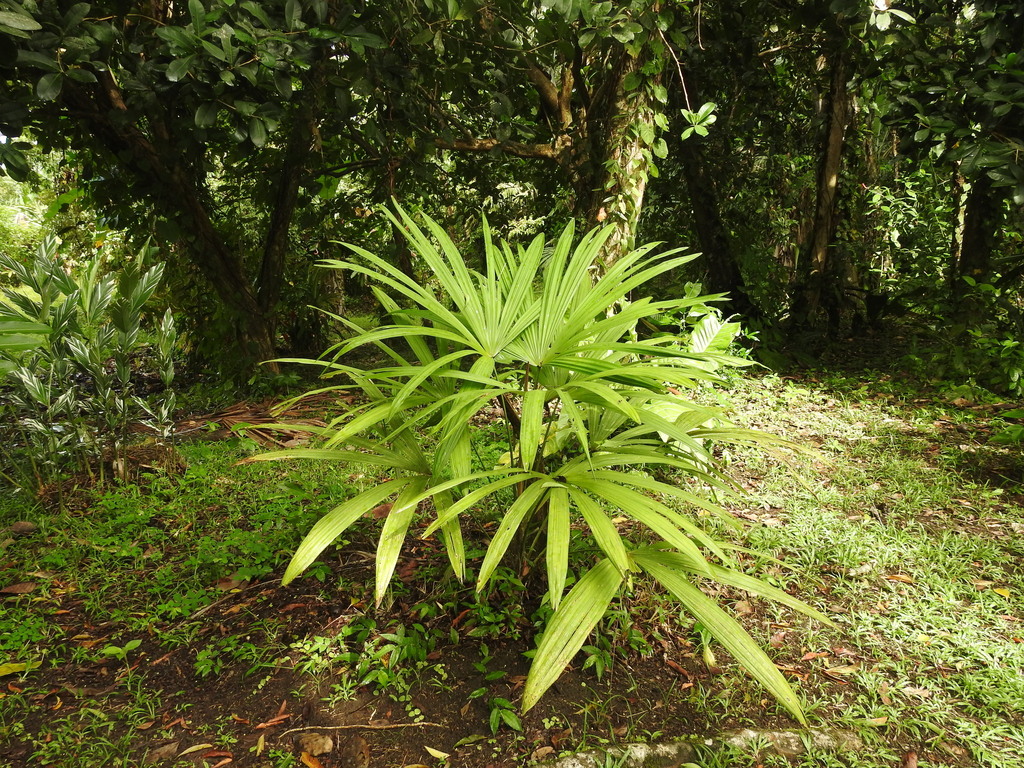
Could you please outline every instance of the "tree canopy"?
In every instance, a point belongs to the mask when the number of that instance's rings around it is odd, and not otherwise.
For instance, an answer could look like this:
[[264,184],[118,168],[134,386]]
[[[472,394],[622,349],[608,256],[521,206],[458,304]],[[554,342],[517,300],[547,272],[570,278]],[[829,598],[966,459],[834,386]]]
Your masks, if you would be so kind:
[[693,246],[703,255],[662,287],[671,293],[693,279],[727,295],[731,310],[771,327],[835,334],[877,323],[885,313],[922,308],[945,317],[977,315],[979,285],[991,285],[1004,334],[1017,322],[1010,287],[1024,272],[1019,252],[1024,175],[1019,159],[1024,98],[1024,13],[1015,3],[855,2],[589,0],[388,3],[311,0],[76,3],[4,0],[0,7],[0,134],[0,165],[14,179],[28,179],[38,152],[60,152],[72,186],[111,224],[160,244],[173,297],[195,349],[214,359],[228,347],[249,364],[291,351],[314,351],[323,341],[313,303],[333,309],[362,288],[310,268],[338,238],[372,244],[412,275],[420,268],[387,222],[369,211],[392,198],[418,205],[472,235],[466,211],[477,207],[528,229],[546,218],[615,227],[602,259],[608,265],[640,238]]

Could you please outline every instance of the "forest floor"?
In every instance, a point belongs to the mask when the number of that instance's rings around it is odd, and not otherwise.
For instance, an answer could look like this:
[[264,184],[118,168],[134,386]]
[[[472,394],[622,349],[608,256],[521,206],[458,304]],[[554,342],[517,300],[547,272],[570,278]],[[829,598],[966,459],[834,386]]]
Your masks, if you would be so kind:
[[[699,751],[707,739],[732,729],[779,730],[798,726],[669,600],[641,581],[604,622],[600,634],[534,709],[520,718],[517,709],[536,620],[530,609],[501,599],[517,575],[506,572],[483,600],[445,575],[446,560],[436,541],[410,538],[386,604],[373,606],[373,554],[379,521],[369,519],[288,588],[278,583],[290,553],[320,514],[366,480],[360,467],[235,463],[262,448],[246,436],[183,443],[183,474],[144,473],[136,483],[63,493],[64,510],[45,509],[13,495],[0,503],[0,616],[0,766],[233,766],[350,768],[420,766],[517,766],[583,749],[600,750],[630,742],[692,737]],[[730,472],[750,494],[730,511],[746,526],[736,543],[766,556],[737,552],[741,567],[802,598],[834,619],[832,628],[736,590],[706,585],[767,650],[801,695],[811,726],[852,732],[864,744],[858,752],[831,753],[811,748],[793,761],[807,767],[1024,766],[1024,460],[1020,446],[998,442],[1009,404],[967,387],[926,386],[877,371],[804,373],[737,378],[716,395],[739,422],[787,437],[812,451],[804,461],[782,462],[748,450],[723,453]],[[758,740],[744,746],[704,752],[701,768],[794,765]]]

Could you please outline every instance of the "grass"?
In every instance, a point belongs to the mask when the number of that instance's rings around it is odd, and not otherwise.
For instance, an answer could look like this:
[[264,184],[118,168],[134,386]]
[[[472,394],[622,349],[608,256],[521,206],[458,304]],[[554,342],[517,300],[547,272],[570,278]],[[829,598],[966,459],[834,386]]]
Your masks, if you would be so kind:
[[[819,628],[800,638],[801,650],[831,652],[810,662],[820,672],[831,666],[845,667],[841,690],[812,673],[802,687],[815,702],[819,722],[857,730],[877,756],[863,765],[884,765],[893,758],[885,744],[894,739],[979,765],[1006,766],[1024,752],[1024,676],[1024,632],[1020,626],[1024,597],[1021,568],[1024,545],[1019,538],[1021,491],[995,471],[979,481],[959,472],[959,455],[995,450],[957,432],[956,452],[944,432],[951,417],[982,430],[985,412],[949,407],[939,398],[907,407],[899,392],[879,395],[843,379],[830,381],[830,393],[793,400],[795,387],[772,377],[762,381],[773,396],[759,400],[747,395],[742,409],[748,419],[780,402],[791,403],[787,418],[825,436],[824,419],[835,425],[821,450],[831,464],[826,472],[809,475],[812,492],[794,489],[788,474],[775,467],[762,477],[758,497],[779,510],[780,525],[756,525],[748,534],[750,547],[777,555],[795,572],[801,592],[818,591],[817,605],[836,616],[838,631]],[[1019,449],[1000,449],[1001,459],[1021,467]]]
[[[301,763],[273,728],[253,730],[283,703],[290,714],[309,701],[329,712],[425,723],[448,710],[463,727],[462,746],[425,726],[409,729],[398,742],[374,742],[374,749],[411,763],[431,761],[422,745],[455,752],[453,765],[526,757],[552,745],[547,755],[697,730],[702,737],[738,727],[777,730],[793,723],[712,644],[722,671],[708,674],[701,637],[673,605],[636,582],[630,595],[635,622],[614,610],[604,622],[608,639],[593,638],[565,686],[561,712],[541,706],[520,722],[508,706],[522,692],[517,677],[537,609],[505,604],[502,578],[482,601],[444,578],[443,554],[430,541],[415,543],[402,561],[410,566],[380,611],[370,605],[374,520],[352,533],[349,547],[331,549],[307,577],[286,591],[275,586],[292,549],[331,500],[351,495],[367,481],[367,469],[318,465],[235,465],[257,448],[250,440],[183,445],[188,472],[82,494],[65,512],[28,511],[17,494],[0,499],[0,526],[28,518],[40,530],[5,542],[0,585],[34,584],[27,594],[5,596],[0,614],[0,663],[42,663],[38,670],[4,675],[0,706],[0,744],[21,744],[18,761],[79,766],[137,765],[142,752],[161,741],[208,744],[208,766],[224,751],[238,765],[281,766]],[[787,436],[815,451],[796,466],[736,449],[722,457],[751,495],[734,511],[748,526],[739,544],[764,555],[737,554],[743,565],[833,616],[833,629],[720,586],[715,589],[796,683],[813,726],[852,731],[866,746],[859,753],[806,752],[795,765],[889,768],[914,752],[921,766],[1024,766],[1024,558],[1020,448],[989,441],[1000,422],[992,404],[883,378],[866,381],[825,374],[794,379],[775,376],[737,380],[719,398],[732,406],[739,421]],[[706,752],[702,767],[794,764],[756,743]],[[684,666],[682,677],[664,666],[662,658]]]

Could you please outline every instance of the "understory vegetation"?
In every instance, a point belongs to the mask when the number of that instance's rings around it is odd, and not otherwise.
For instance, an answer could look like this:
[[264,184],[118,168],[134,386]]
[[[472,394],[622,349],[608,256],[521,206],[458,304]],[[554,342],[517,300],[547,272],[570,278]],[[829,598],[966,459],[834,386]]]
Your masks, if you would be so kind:
[[[132,484],[75,492],[60,512],[29,511],[16,497],[6,497],[3,520],[37,525],[5,536],[3,641],[6,660],[0,738],[11,764],[57,763],[73,752],[79,766],[135,765],[150,751],[176,764],[300,765],[295,728],[325,726],[337,749],[368,749],[374,764],[484,765],[657,738],[696,736],[703,766],[789,764],[761,741],[713,750],[703,740],[737,728],[786,729],[792,721],[701,627],[642,578],[613,602],[593,639],[544,698],[525,715],[516,706],[529,663],[522,655],[545,609],[509,600],[523,574],[498,567],[490,590],[478,595],[451,577],[436,539],[408,539],[382,603],[374,602],[377,511],[354,523],[301,578],[284,588],[278,580],[302,536],[331,498],[347,498],[379,477],[372,466],[293,462],[256,465],[238,461],[264,451],[243,429],[237,435],[202,431],[179,447],[188,467],[178,476],[155,471]],[[1024,748],[1021,633],[1020,454],[991,439],[1002,430],[1005,405],[979,391],[937,390],[875,370],[854,377],[812,372],[733,378],[725,390],[705,394],[744,425],[770,431],[816,449],[794,478],[794,469],[747,447],[730,448],[720,459],[751,495],[729,507],[743,531],[704,521],[736,545],[739,566],[831,616],[831,627],[732,587],[705,585],[762,645],[797,690],[811,726],[851,731],[864,743],[859,752],[806,752],[799,765],[891,766],[914,752],[919,765],[1014,766]],[[468,563],[478,563],[494,523],[483,520],[465,532]],[[371,726],[363,731],[328,730],[352,722]],[[503,430],[500,413],[480,430]],[[574,525],[571,548],[587,546]]]

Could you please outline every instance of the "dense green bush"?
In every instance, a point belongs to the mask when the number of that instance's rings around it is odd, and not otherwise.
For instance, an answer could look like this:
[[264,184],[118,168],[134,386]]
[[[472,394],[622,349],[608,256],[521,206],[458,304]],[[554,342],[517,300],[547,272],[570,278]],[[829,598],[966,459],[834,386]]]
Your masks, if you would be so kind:
[[[606,231],[590,231],[575,245],[572,225],[550,244],[538,236],[526,249],[495,241],[484,223],[484,272],[472,271],[442,228],[424,216],[424,229],[400,208],[392,220],[431,271],[424,284],[362,248],[350,246],[359,259],[324,263],[368,277],[393,323],[367,331],[338,317],[355,335],[332,348],[320,362],[326,377],[346,380],[325,389],[357,390],[360,402],[323,429],[324,447],[274,452],[259,459],[308,458],[375,466],[387,479],[338,504],[314,526],[296,553],[283,579],[289,583],[361,516],[389,501],[376,557],[376,592],[380,601],[392,577],[408,530],[420,514],[433,517],[423,534],[441,536],[453,571],[460,579],[470,574],[462,522],[465,516],[497,511],[499,522],[474,573],[478,590],[485,590],[500,564],[546,576],[542,585],[526,580],[526,589],[541,588],[553,611],[538,645],[524,693],[523,708],[530,709],[580,649],[617,595],[646,574],[659,582],[801,721],[798,699],[777,669],[745,631],[695,584],[702,577],[758,593],[823,619],[819,613],[760,581],[732,569],[727,546],[706,533],[697,518],[706,512],[734,522],[710,497],[733,494],[735,487],[713,458],[714,442],[772,443],[770,436],[730,426],[718,409],[699,405],[683,396],[703,382],[715,381],[717,368],[745,362],[711,350],[735,329],[706,323],[690,338],[667,333],[639,340],[638,322],[703,304],[709,297],[692,296],[668,301],[626,300],[636,289],[693,258],[639,248],[598,273]],[[474,470],[475,443],[493,438],[494,430],[481,429],[498,407],[504,418],[504,454],[494,466]],[[346,354],[364,346],[375,346],[389,363],[367,371],[346,363]]]

